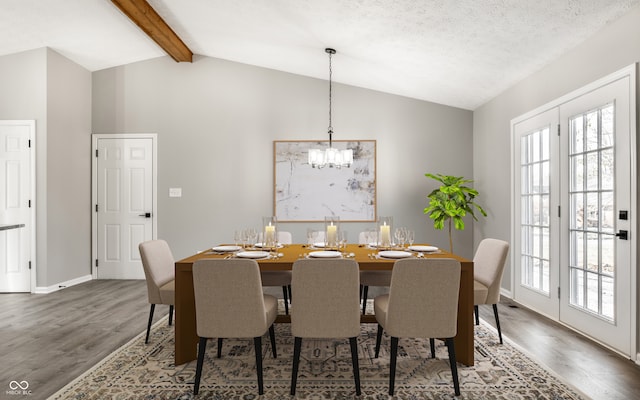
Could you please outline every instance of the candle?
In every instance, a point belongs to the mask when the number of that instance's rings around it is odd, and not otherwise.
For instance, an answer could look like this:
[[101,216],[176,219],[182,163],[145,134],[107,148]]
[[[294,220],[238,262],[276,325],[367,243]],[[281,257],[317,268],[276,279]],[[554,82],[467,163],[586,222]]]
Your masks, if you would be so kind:
[[383,226],[382,224],[380,227],[379,238],[381,247],[388,247],[391,245],[390,226],[386,224],[386,221]]
[[327,230],[326,235],[327,245],[330,247],[335,247],[337,244],[337,226],[333,225],[332,221],[331,225],[327,226]]
[[274,246],[276,245],[275,234],[275,226],[271,225],[269,222],[269,226],[265,226],[265,245],[271,247],[269,246]]

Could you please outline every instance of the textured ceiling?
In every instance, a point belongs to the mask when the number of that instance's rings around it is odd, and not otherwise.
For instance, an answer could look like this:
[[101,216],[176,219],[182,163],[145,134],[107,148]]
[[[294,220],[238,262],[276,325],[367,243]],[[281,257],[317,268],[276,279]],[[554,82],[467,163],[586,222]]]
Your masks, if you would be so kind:
[[[328,59],[323,48],[333,46],[338,52],[333,59],[334,81],[468,109],[474,109],[579,44],[606,25],[640,4],[640,0],[147,0],[195,53],[323,79],[328,78]],[[41,47],[49,47],[92,71],[161,56],[165,53],[132,23],[108,0],[0,0],[0,56]]]

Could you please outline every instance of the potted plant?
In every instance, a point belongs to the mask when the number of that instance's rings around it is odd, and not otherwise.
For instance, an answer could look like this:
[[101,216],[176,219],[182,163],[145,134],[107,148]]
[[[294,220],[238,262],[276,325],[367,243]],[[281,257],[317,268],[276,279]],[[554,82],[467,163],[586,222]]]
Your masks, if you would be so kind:
[[429,199],[429,205],[424,210],[424,214],[428,214],[433,221],[434,227],[436,229],[442,230],[447,222],[448,224],[450,252],[453,252],[452,231],[452,223],[456,230],[464,230],[465,226],[463,218],[468,214],[472,216],[474,220],[478,220],[474,213],[474,209],[480,212],[483,216],[487,216],[486,212],[480,205],[476,204],[474,200],[478,195],[478,191],[465,185],[473,181],[459,177],[447,175],[427,173],[424,175],[441,183],[440,187],[434,190],[427,196]]

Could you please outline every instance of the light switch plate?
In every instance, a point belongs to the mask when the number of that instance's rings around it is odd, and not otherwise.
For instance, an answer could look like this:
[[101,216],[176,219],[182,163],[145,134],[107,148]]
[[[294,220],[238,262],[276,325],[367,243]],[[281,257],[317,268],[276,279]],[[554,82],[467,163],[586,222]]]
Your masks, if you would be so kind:
[[182,197],[182,189],[180,188],[170,188],[169,191],[169,197]]

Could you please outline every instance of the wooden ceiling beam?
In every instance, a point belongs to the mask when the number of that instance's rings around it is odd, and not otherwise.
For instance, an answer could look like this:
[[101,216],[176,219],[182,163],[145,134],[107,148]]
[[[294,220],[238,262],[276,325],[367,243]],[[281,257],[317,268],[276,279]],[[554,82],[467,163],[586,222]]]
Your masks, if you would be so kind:
[[111,0],[115,5],[152,39],[168,54],[177,62],[192,62],[193,53],[191,51],[169,26],[145,0]]

